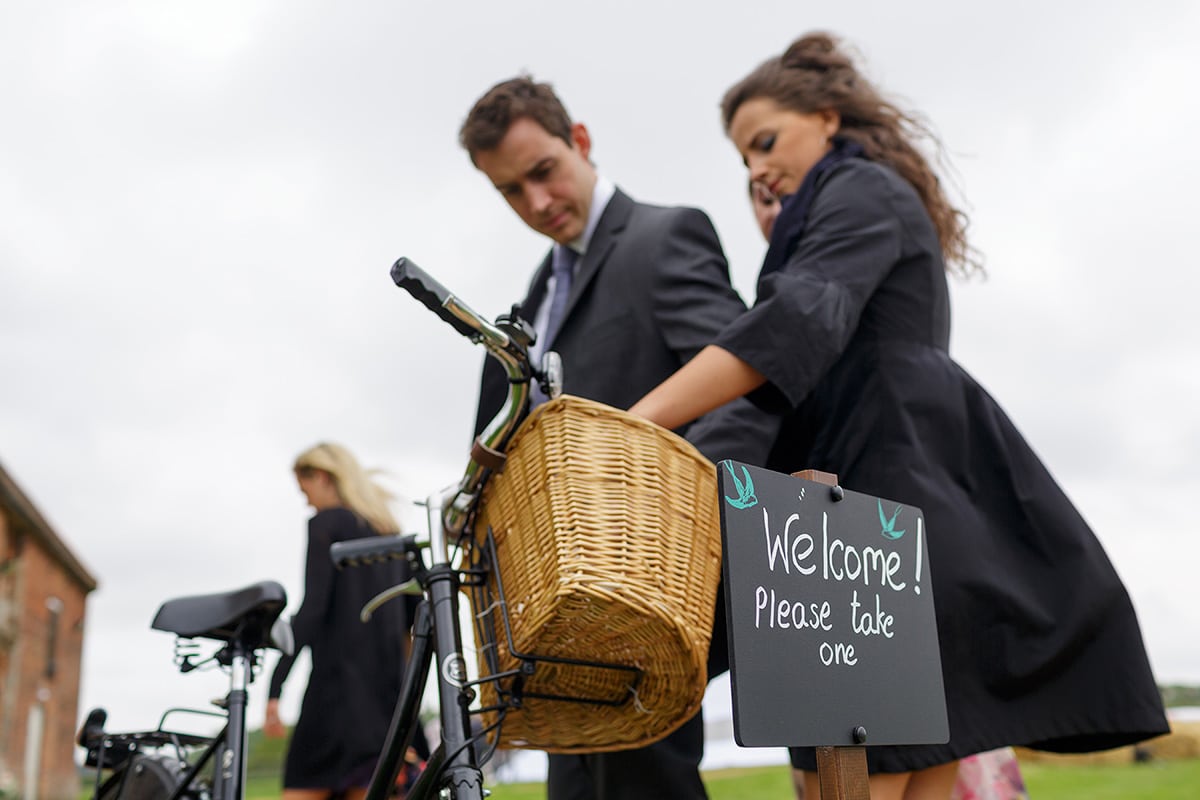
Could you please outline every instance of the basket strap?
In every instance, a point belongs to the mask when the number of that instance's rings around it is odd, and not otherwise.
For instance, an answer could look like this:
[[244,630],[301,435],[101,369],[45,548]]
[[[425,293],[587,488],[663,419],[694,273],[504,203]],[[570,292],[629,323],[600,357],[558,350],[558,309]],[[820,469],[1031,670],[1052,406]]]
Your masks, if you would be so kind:
[[502,473],[504,468],[507,457],[505,453],[488,447],[476,438],[472,446],[470,454],[471,459],[485,468],[497,473]]

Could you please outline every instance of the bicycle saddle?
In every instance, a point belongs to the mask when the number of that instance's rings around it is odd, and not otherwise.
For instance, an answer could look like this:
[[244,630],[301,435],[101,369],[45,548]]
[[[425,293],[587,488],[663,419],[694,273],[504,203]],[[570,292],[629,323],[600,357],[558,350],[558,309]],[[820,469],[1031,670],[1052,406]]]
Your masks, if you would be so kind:
[[278,582],[265,581],[244,588],[227,592],[178,598],[166,601],[159,609],[151,625],[153,629],[165,631],[187,638],[205,638],[228,642],[238,641],[252,650],[268,645],[290,653],[292,644],[290,630],[286,623],[276,624],[286,604],[286,592]]

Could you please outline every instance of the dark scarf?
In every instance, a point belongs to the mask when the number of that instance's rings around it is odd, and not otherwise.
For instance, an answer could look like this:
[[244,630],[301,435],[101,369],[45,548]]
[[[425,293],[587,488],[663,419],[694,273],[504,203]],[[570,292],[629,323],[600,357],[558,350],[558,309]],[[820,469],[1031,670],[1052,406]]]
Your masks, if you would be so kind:
[[761,278],[782,268],[795,249],[804,231],[819,180],[836,165],[849,158],[862,156],[865,152],[859,143],[840,137],[834,137],[832,149],[806,174],[799,189],[794,193],[781,198],[781,210],[774,223],[768,249],[759,276]]

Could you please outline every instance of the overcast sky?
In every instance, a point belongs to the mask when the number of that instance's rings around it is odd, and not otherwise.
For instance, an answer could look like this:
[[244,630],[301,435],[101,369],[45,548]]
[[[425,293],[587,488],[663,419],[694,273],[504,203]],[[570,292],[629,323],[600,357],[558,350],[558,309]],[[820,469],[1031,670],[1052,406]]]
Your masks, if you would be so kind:
[[[387,473],[405,520],[421,520],[406,503],[456,479],[465,458],[482,354],[389,282],[388,268],[406,255],[490,317],[519,297],[546,244],[519,221],[456,145],[457,129],[472,102],[493,83],[525,70],[556,85],[573,116],[589,125],[597,167],[640,200],[706,208],[726,245],[735,283],[749,301],[764,248],[746,203],[744,169],[720,130],[716,106],[725,88],[804,31],[823,27],[843,35],[864,55],[867,73],[894,97],[928,116],[949,150],[957,195],[970,211],[972,239],[987,259],[988,281],[954,282],[953,355],[998,398],[1094,527],[1131,591],[1159,681],[1200,683],[1200,623],[1194,584],[1200,556],[1200,340],[1195,321],[1200,278],[1195,252],[1200,6],[1191,0],[1119,4],[1019,2],[664,3],[616,0],[602,4],[357,2],[6,2],[0,17],[0,461],[101,583],[89,602],[81,709],[105,703],[115,727],[152,725],[165,705],[202,702],[222,691],[219,675],[179,676],[171,670],[171,638],[147,627],[161,600],[277,578],[299,602],[306,510],[289,468],[296,453],[321,439],[338,440]],[[285,711],[296,708],[304,685],[297,677],[285,693]],[[251,723],[260,724],[265,680],[254,687]]]

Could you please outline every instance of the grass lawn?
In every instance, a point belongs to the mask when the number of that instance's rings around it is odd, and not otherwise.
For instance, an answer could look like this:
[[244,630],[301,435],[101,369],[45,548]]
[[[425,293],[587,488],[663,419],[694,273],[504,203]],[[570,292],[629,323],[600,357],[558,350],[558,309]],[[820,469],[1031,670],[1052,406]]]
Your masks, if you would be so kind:
[[1022,771],[1032,800],[1114,800],[1118,799],[1157,800],[1200,798],[1200,759],[1149,762],[1141,764],[1102,765],[1022,764]]
[[[1174,760],[1139,764],[1105,765],[1023,764],[1022,768],[1032,800],[1181,800],[1200,797],[1200,760]],[[704,774],[711,800],[789,800],[793,797],[788,769],[781,766],[719,770]],[[544,783],[490,785],[491,800],[545,800]],[[246,797],[250,800],[278,800],[281,787],[279,776],[258,774],[248,776]],[[83,791],[81,799],[90,797],[90,792]]]
[[[1032,800],[1168,800],[1200,798],[1200,759],[1159,758],[1145,763],[1094,763],[1068,759],[1030,760],[1022,758],[1021,767]],[[704,778],[711,800],[790,800],[794,797],[789,768],[778,766],[727,769],[705,772]],[[250,731],[246,794],[247,800],[278,800],[282,790],[281,783],[286,740],[265,740],[259,730]],[[492,800],[545,800],[544,783],[488,784]],[[92,775],[89,771],[83,778],[79,800],[87,800],[91,797]]]
[[[793,797],[790,774],[785,767],[779,767],[727,769],[705,773],[704,778],[711,800],[733,800],[737,798],[751,798],[758,800],[786,799]],[[545,789],[542,783],[492,785],[488,787],[493,793],[488,800],[545,800]]]
[[[1022,765],[1031,800],[1176,800],[1200,797],[1200,760],[1121,765],[1092,765],[1032,764]],[[713,771],[704,775],[711,800],[788,800],[793,797],[789,773],[785,767],[771,767]],[[492,785],[491,800],[545,800],[544,784],[526,784]]]
[[[1161,759],[1145,763],[1097,764],[1073,763],[1068,760],[1040,761],[1022,761],[1022,770],[1032,800],[1168,800],[1200,798],[1200,759],[1180,760]],[[789,769],[779,766],[728,769],[706,772],[704,778],[711,800],[791,800],[793,796]],[[286,743],[281,740],[264,740],[257,730],[250,735],[250,757],[246,795],[249,800],[278,800],[281,793],[282,764]],[[542,783],[523,784],[489,784],[492,800],[545,800],[545,789]]]

